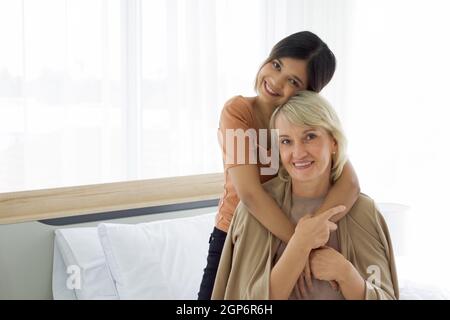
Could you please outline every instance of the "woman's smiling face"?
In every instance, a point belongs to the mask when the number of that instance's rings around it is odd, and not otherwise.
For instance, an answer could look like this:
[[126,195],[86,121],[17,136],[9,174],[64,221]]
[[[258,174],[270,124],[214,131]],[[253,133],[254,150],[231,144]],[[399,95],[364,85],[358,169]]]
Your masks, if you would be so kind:
[[275,128],[279,130],[279,140],[280,156],[282,164],[292,179],[298,182],[319,183],[326,181],[330,181],[330,177],[332,162],[332,154],[337,150],[337,144],[327,131],[323,128],[319,127],[312,127],[295,125],[288,121],[283,114],[280,114],[275,121]]
[[299,91],[306,90],[308,85],[307,80],[307,62],[303,60],[284,57],[285,58],[275,59],[265,64],[258,73],[257,82],[257,89],[259,97],[265,101],[275,106],[283,104],[286,102]]

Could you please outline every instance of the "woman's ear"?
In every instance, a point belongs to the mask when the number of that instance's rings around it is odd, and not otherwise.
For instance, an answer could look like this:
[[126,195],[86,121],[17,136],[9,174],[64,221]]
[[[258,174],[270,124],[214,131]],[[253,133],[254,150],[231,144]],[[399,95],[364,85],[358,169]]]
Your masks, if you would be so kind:
[[332,146],[331,150],[332,148],[332,154],[335,155],[338,151],[338,146],[337,141],[333,138]]

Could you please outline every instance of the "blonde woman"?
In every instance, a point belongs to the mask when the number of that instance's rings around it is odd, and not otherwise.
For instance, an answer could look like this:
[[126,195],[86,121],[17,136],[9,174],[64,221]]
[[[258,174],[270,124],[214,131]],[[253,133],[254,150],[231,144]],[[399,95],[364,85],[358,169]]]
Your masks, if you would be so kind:
[[[397,299],[399,295],[393,251],[388,229],[373,200],[364,194],[360,194],[355,204],[346,215],[335,224],[330,219],[344,209],[338,206],[320,215],[312,215],[323,202],[334,183],[340,176],[346,161],[346,141],[338,117],[331,107],[318,93],[303,91],[275,110],[271,118],[271,128],[277,129],[281,164],[278,176],[263,185],[268,192],[296,226],[294,233],[286,245],[255,219],[243,203],[239,203],[230,226],[221,258],[213,292],[212,299]],[[311,286],[306,286],[301,275],[309,259],[313,277]]]

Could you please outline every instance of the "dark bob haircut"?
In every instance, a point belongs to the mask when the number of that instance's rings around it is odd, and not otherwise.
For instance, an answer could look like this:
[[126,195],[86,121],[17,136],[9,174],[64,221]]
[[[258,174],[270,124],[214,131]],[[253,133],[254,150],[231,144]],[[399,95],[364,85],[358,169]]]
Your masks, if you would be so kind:
[[[336,60],[334,54],[322,40],[318,36],[311,32],[307,31],[303,31],[292,34],[278,42],[271,51],[268,58],[263,63],[258,71],[259,72],[264,65],[276,59],[279,59],[285,57],[296,59],[305,60],[307,63],[307,76],[308,85],[307,90],[319,92],[326,86],[333,77],[336,67]],[[257,84],[255,80],[255,91]]]

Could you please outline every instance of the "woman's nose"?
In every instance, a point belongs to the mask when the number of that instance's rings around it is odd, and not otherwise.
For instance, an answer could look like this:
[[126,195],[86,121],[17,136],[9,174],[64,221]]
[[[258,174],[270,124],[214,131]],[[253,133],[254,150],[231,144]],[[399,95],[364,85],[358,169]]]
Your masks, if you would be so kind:
[[281,75],[277,75],[274,79],[274,80],[273,84],[274,88],[272,88],[278,92],[281,91],[281,90],[283,86],[283,76]]
[[306,155],[307,155],[307,151],[303,143],[296,143],[294,147],[292,153],[293,151],[293,157],[297,159],[301,159],[302,158]]

